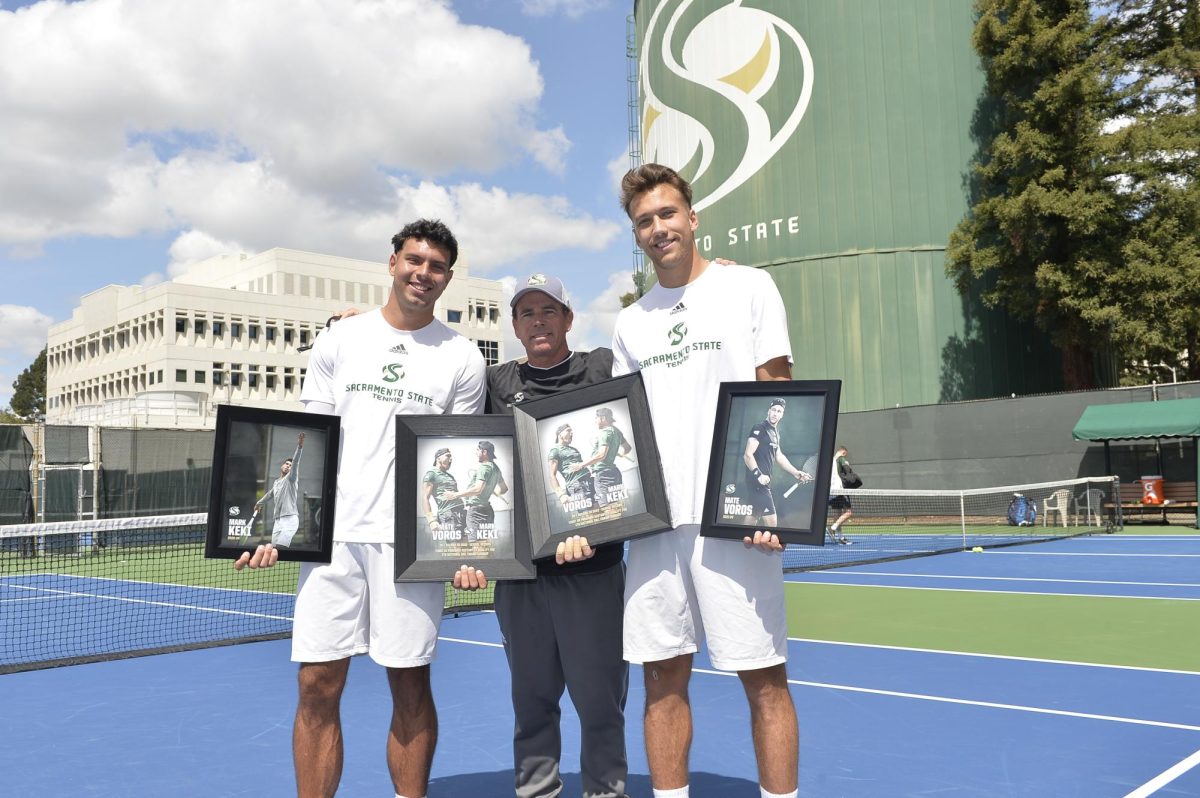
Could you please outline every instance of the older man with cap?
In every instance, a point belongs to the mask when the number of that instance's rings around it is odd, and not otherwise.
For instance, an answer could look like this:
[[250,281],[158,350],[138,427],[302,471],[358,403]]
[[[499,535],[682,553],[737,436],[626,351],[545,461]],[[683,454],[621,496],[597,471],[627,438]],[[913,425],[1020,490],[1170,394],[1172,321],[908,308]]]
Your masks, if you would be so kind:
[[[537,562],[537,581],[497,583],[495,594],[496,611],[512,675],[512,697],[515,719],[514,741],[515,785],[517,798],[539,798],[559,795],[562,790],[559,763],[561,745],[559,700],[567,688],[581,722],[581,769],[583,793],[590,797],[623,798],[627,775],[623,714],[629,673],[621,651],[624,578],[623,548],[615,544],[591,548],[585,537],[575,536],[559,546],[554,559]],[[513,405],[609,379],[613,354],[605,347],[588,352],[571,351],[565,338],[574,322],[570,303],[560,279],[536,273],[520,284],[511,302],[513,327],[527,354],[526,362],[511,361],[488,368],[487,412],[511,414]],[[482,573],[470,573],[470,584],[487,582]],[[465,587],[468,575],[462,572],[454,583]]]

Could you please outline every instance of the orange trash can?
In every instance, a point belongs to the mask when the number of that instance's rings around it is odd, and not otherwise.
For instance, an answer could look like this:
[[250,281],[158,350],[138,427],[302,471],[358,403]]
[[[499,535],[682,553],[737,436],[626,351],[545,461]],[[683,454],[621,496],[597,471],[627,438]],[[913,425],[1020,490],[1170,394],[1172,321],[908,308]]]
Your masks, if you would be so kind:
[[1163,494],[1163,480],[1162,476],[1143,476],[1141,480],[1143,488],[1142,503],[1148,505],[1161,505],[1164,503]]

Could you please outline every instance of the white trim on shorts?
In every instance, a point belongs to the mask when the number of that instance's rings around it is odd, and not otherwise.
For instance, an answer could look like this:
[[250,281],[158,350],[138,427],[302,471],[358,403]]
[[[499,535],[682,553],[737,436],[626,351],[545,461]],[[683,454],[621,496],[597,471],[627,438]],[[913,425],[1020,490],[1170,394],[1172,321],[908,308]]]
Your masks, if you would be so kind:
[[754,670],[787,662],[787,631],[781,556],[748,547],[740,541],[699,537],[699,525],[689,525],[630,541],[626,579],[623,658],[632,663],[645,664],[696,652],[706,639],[713,668],[725,671]]
[[293,539],[299,528],[299,515],[284,515],[276,519],[271,534],[271,544],[278,546],[290,546]]
[[444,583],[394,583],[394,545],[387,543],[350,543],[334,541],[330,564],[301,563],[294,617],[291,660],[298,662],[328,662],[366,653],[381,666],[393,668],[419,667],[428,664],[434,659],[444,602]]

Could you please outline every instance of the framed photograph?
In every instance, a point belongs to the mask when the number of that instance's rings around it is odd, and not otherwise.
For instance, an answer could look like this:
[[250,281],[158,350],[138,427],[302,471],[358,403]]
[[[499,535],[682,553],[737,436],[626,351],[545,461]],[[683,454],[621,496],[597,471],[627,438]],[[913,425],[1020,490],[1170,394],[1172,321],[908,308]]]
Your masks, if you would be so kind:
[[585,535],[591,545],[620,541],[670,528],[669,513],[658,452],[641,375],[636,373],[524,403],[513,408],[534,560],[554,555],[557,544],[570,535]]
[[396,417],[395,542],[395,581],[449,581],[463,563],[483,569],[489,580],[530,579],[535,576],[526,529],[524,503],[519,486],[519,468],[511,416],[420,415]]
[[840,395],[840,381],[807,381],[729,382],[720,386],[701,530],[701,535],[739,540],[756,530],[772,530],[783,542],[823,546]]
[[279,551],[280,560],[326,562],[331,561],[340,431],[340,416],[225,405],[218,405],[205,551],[205,557],[234,559],[264,543],[272,543]]

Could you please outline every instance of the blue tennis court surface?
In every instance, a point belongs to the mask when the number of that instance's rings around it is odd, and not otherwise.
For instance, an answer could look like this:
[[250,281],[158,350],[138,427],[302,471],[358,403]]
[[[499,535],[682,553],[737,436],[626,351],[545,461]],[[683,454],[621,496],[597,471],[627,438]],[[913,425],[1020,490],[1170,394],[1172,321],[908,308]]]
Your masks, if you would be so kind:
[[[1200,795],[1200,673],[1192,670],[1124,667],[822,640],[793,639],[788,669],[801,726],[801,796],[1074,796],[1088,798]],[[0,676],[0,766],[6,796],[291,795],[290,729],[295,702],[295,666],[288,662],[288,641],[277,641]],[[1200,540],[1112,538],[1070,540],[981,554],[967,553],[793,576],[797,581],[842,580],[948,589],[946,602],[960,590],[1109,594],[1117,587],[1080,582],[1125,582],[1124,595],[1153,595],[1170,588],[1169,601],[1195,600]],[[511,794],[511,710],[508,704],[508,675],[493,614],[479,613],[445,620],[433,680],[442,728],[429,796],[502,796]],[[736,677],[714,671],[703,654],[696,658],[691,694],[696,724],[692,756],[693,796],[758,797],[745,697]],[[340,796],[391,795],[382,753],[389,706],[382,668],[361,657],[354,662],[343,705],[347,757]],[[641,670],[632,669],[627,732],[631,770],[630,795],[650,795],[641,733]],[[579,795],[577,720],[565,703],[563,764],[569,795]],[[1120,645],[1121,628],[1112,629],[1114,645]]]
[[[174,630],[184,626],[195,627],[189,638],[198,642],[226,640],[235,637],[289,632],[295,597],[283,594],[57,574],[23,574],[0,578],[0,635],[11,640],[20,636],[27,646],[26,653],[36,653],[38,660],[54,660],[76,656],[81,647],[95,654],[151,649],[174,644],[179,639]],[[120,624],[95,624],[101,608],[113,602],[119,602],[127,607]],[[46,607],[53,603],[55,617],[71,617],[72,623],[69,629],[47,625],[44,620],[52,614]]]

